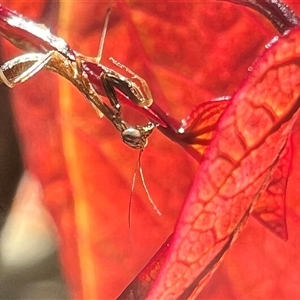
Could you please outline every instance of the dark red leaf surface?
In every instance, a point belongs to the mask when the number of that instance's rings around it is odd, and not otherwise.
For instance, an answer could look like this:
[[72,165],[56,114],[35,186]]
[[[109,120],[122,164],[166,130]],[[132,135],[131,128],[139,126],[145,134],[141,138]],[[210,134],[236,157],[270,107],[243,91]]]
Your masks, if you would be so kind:
[[266,190],[256,204],[254,209],[252,215],[260,221],[264,225],[277,235],[284,240],[288,240],[288,235],[286,225],[286,216],[285,205],[286,189],[291,169],[291,165],[293,156],[291,138],[289,138],[286,146],[280,157],[272,175],[270,182]]
[[[131,184],[137,153],[122,144],[119,136],[107,121],[98,119],[80,94],[68,82],[44,71],[25,84],[14,89],[14,104],[26,166],[40,181],[44,190],[44,202],[57,224],[61,251],[61,260],[73,298],[94,299],[115,298],[142,268],[173,230],[181,206],[191,185],[197,164],[178,147],[155,131],[141,159],[147,184],[153,198],[164,215],[159,218],[151,208],[141,184],[136,186],[132,210],[132,229],[127,228],[127,210]],[[281,152],[285,161],[284,147],[292,125],[291,120],[278,127],[274,125],[284,121],[284,115],[294,108],[297,92],[296,77],[298,70],[292,53],[286,51],[296,45],[294,41],[284,49],[282,56],[270,62],[270,57],[255,67],[250,78],[237,93],[218,126],[217,135],[201,167],[178,226],[186,225],[177,232],[170,256],[171,265],[164,267],[164,271],[174,270],[174,275],[160,275],[163,280],[170,278],[171,291],[165,286],[165,282],[158,283],[152,295],[159,296],[166,292],[181,295],[206,265],[213,266],[210,262],[236,235],[259,195],[267,186],[273,173],[279,178],[284,178],[289,170],[279,166]],[[103,64],[110,55],[125,64],[147,80],[156,101],[173,116],[179,119],[187,116],[195,106],[218,96],[232,95],[247,73],[248,68],[262,51],[264,46],[276,33],[271,24],[256,13],[227,3],[215,2],[120,2],[114,6],[104,52]],[[298,170],[293,166],[294,172],[287,190],[287,210],[290,240],[286,245],[275,238],[256,222],[249,223],[200,297],[207,298],[261,298],[279,297],[288,299],[299,296],[296,283],[300,281],[297,276],[299,245],[296,238],[296,230],[299,226],[299,206],[296,201],[297,185],[293,185]],[[24,9],[24,2],[14,1],[5,4],[37,20],[42,20],[55,31],[54,21],[58,19],[58,34],[67,40],[73,48],[87,55],[95,55],[107,5],[102,2],[60,2],[60,9],[42,9],[50,3],[42,2],[31,6],[31,13]],[[216,193],[199,221],[196,216],[197,211],[204,209],[204,202],[197,199],[211,196]],[[187,229],[195,218],[199,222],[192,235]],[[280,93],[286,89],[291,94],[286,98],[279,98]],[[272,121],[267,112],[271,110],[279,114]],[[288,59],[285,66],[273,65],[284,58]],[[6,58],[14,56],[11,46],[6,52]],[[263,72],[272,65],[274,76],[270,70],[264,78]],[[256,92],[250,87],[255,84],[250,80],[256,80]],[[183,276],[185,266],[191,274]],[[276,93],[276,101],[267,96]],[[277,183],[284,189],[285,181]],[[297,153],[292,166],[297,165]],[[294,146],[299,139],[294,136]],[[272,86],[279,89],[272,93]],[[281,106],[275,106],[285,99]],[[258,89],[260,79],[263,83]],[[297,3],[293,7],[297,12]]]
[[228,104],[230,99],[229,97],[224,97],[220,99],[214,99],[209,102],[205,102],[196,107],[189,115],[187,118],[182,121],[182,129],[184,129],[183,139],[182,137],[183,146],[186,150],[190,152],[193,157],[201,163],[203,156],[215,133],[216,129],[217,123],[221,115]]

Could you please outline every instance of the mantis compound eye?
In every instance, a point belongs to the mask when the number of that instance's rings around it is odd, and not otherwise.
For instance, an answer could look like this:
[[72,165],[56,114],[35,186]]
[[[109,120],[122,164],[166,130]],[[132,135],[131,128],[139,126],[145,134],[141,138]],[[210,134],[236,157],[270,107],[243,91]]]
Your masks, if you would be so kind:
[[149,122],[149,123],[143,126],[139,126],[133,127],[131,126],[122,131],[122,138],[124,143],[135,149],[142,149],[146,147],[147,143],[147,139],[151,134],[152,133],[154,128],[155,128],[155,124],[151,122]]
[[138,129],[133,127],[129,127],[122,132],[122,138],[124,142],[125,143],[131,147],[135,149],[142,149],[146,146],[147,140],[147,138],[143,136],[142,132]]

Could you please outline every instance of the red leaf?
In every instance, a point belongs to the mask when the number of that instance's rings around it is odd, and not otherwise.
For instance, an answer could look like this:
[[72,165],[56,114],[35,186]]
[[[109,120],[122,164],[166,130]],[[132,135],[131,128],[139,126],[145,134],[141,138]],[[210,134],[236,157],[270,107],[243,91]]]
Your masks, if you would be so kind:
[[[272,178],[268,187],[256,204],[252,215],[275,234],[279,237],[286,241],[288,238],[286,225],[285,202],[287,181],[288,181],[291,166],[292,156],[292,147],[290,138],[284,151],[281,155],[272,175]],[[184,132],[183,137],[181,140],[185,149],[201,163],[205,151],[211,140],[216,129],[216,125],[220,116],[223,112],[228,103],[229,97],[227,99],[221,98],[211,102],[206,102],[198,106],[186,119],[182,121]]]
[[[201,289],[197,288],[211,273],[244,225],[253,206],[269,184],[272,170],[276,165],[285,146],[295,120],[295,114],[299,106],[298,96],[300,91],[298,81],[300,70],[297,64],[297,60],[300,56],[300,51],[298,45],[300,41],[300,29],[296,29],[286,36],[275,40],[268,45],[268,49],[252,68],[248,78],[233,97],[218,124],[217,132],[208,150],[186,202],[176,228],[167,261],[162,268],[158,278],[148,296],[150,299],[195,297]],[[197,291],[193,294],[195,287]]]

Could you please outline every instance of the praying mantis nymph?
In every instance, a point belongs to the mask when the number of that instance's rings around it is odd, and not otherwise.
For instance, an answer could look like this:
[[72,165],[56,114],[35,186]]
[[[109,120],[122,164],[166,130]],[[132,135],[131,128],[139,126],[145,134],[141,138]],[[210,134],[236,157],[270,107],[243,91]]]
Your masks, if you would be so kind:
[[[5,16],[0,19],[0,34],[2,35],[15,45],[25,50],[32,48],[38,51],[38,53],[28,53],[10,62],[18,65],[21,59],[22,68],[13,68],[15,73],[13,77],[9,74],[11,69],[8,67],[5,73],[0,69],[0,78],[3,83],[12,88],[19,83],[26,81],[42,69],[48,69],[60,74],[74,84],[86,98],[100,116],[103,115],[108,118],[121,134],[122,139],[124,143],[135,149],[143,149],[146,145],[148,139],[156,125],[151,121],[144,125],[129,125],[122,117],[122,108],[117,95],[122,95],[128,98],[138,106],[145,107],[150,106],[153,101],[147,82],[127,68],[114,60],[115,64],[130,74],[132,78],[128,78],[115,71],[100,64],[101,54],[104,38],[104,34],[102,37],[98,56],[94,58],[85,56],[72,50],[65,41],[61,38],[51,34],[49,29],[22,16],[17,13],[0,6],[0,13]],[[101,95],[108,98],[110,105],[106,104],[101,98]],[[28,39],[25,44],[21,35],[26,35]],[[110,7],[107,13],[107,20],[110,12]]]
[[[31,21],[18,14],[0,6],[0,13],[4,11],[6,15],[6,22],[3,26],[3,19],[0,18],[0,33],[17,46],[24,49],[23,43],[20,44],[20,36],[25,32],[30,38],[30,42],[26,41],[25,51],[29,45],[41,52],[33,53],[27,53],[17,57],[7,62],[0,67],[0,81],[11,88],[27,80],[43,69],[54,71],[73,83],[89,102],[96,111],[99,116],[106,116],[121,133],[121,136],[124,143],[135,149],[143,150],[147,144],[148,137],[150,136],[156,126],[155,122],[149,122],[144,125],[138,125],[130,126],[122,117],[122,106],[118,98],[122,96],[127,98],[138,107],[146,108],[152,105],[153,101],[149,88],[145,80],[140,77],[128,68],[115,60],[111,57],[112,62],[118,67],[125,70],[132,78],[127,78],[114,70],[106,67],[100,63],[105,35],[107,25],[111,7],[107,10],[106,19],[102,36],[100,42],[98,56],[94,58],[85,56],[72,50],[64,40],[51,34],[47,28]],[[162,215],[153,202],[146,186],[140,163],[141,152],[140,151],[136,172],[139,171],[143,185],[149,200],[157,214]],[[110,106],[101,99],[101,95],[107,96]],[[130,208],[129,210],[129,227],[130,225]],[[133,178],[133,185],[134,185],[136,173]],[[7,31],[13,29],[12,34]],[[46,48],[48,52],[44,53]],[[131,205],[131,193],[130,200]]]

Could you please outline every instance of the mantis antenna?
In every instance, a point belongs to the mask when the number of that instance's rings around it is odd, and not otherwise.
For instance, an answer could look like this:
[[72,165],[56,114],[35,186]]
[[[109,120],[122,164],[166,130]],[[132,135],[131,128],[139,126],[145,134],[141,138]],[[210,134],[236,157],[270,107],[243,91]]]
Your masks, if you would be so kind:
[[158,208],[155,204],[152,198],[146,185],[145,179],[143,173],[141,165],[141,155],[143,150],[142,148],[139,152],[139,154],[135,169],[135,170],[132,181],[130,197],[129,204],[128,221],[129,227],[130,229],[131,221],[131,208],[133,192],[135,186],[137,170],[139,171],[140,177],[145,191],[147,195],[148,199],[156,213],[160,216],[162,216],[162,214]]
[[112,4],[113,0],[110,0],[110,3],[108,8],[106,12],[106,15],[103,29],[99,45],[99,48],[97,56],[95,60],[98,65],[101,61],[102,55],[104,44],[105,39],[108,25],[109,20],[112,7]]

